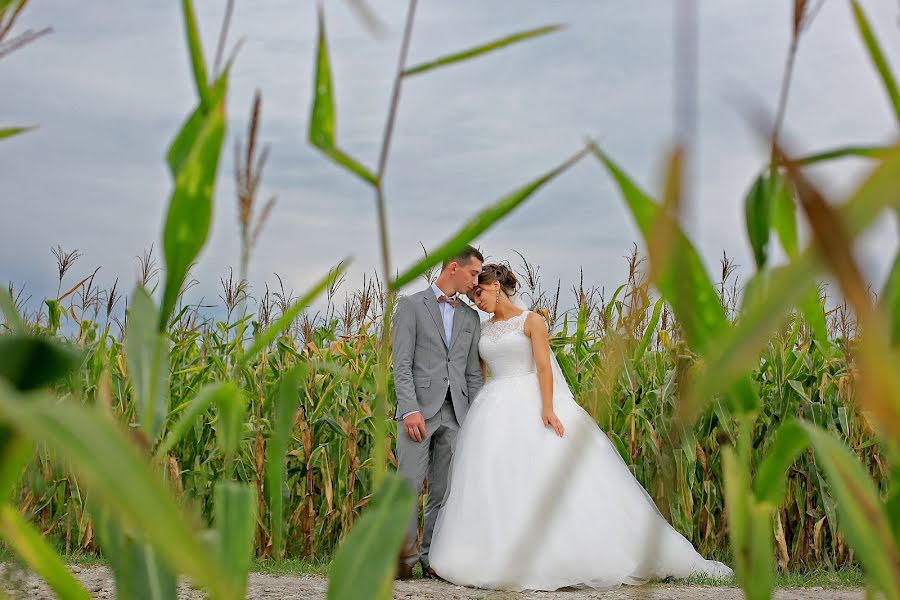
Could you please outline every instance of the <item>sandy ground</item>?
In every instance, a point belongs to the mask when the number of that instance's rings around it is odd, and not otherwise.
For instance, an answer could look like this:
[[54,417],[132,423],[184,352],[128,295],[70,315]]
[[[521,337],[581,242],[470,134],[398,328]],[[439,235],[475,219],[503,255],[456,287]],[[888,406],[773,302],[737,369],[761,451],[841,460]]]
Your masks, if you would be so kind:
[[[610,591],[589,591],[577,590],[552,592],[504,593],[472,589],[432,580],[415,580],[396,583],[394,599],[466,600],[475,599],[543,600],[557,598],[568,600],[600,599],[605,600],[645,599],[698,600],[738,600],[744,598],[739,589],[690,586],[659,586],[625,587]],[[324,577],[252,574],[247,597],[253,600],[269,599],[320,600],[325,597],[327,582]],[[70,567],[94,598],[102,600],[115,598],[113,578],[110,571],[103,567],[76,567]],[[835,599],[862,600],[865,595],[862,589],[839,589],[805,588],[778,590],[773,598],[781,600],[816,600]],[[54,597],[45,583],[33,575],[28,575],[19,581],[5,582],[12,598],[20,597],[50,600]],[[181,585],[179,599],[201,599],[204,595],[186,585]]]

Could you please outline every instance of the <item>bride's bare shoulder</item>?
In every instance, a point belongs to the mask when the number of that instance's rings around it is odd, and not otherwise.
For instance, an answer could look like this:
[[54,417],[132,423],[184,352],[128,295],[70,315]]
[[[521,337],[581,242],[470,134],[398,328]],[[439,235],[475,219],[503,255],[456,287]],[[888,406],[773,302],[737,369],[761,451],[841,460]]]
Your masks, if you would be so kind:
[[547,333],[547,325],[544,319],[539,313],[532,311],[527,311],[527,315],[525,318],[525,330],[527,335],[531,337],[532,332],[540,332],[546,335]]

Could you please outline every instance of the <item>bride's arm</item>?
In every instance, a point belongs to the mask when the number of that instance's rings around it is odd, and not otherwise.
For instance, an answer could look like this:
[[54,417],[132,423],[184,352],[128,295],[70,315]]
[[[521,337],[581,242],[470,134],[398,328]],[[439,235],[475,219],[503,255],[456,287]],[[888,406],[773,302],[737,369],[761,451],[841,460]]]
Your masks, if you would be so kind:
[[531,340],[532,350],[541,391],[542,403],[542,416],[545,426],[552,427],[561,438],[564,431],[563,425],[556,416],[553,409],[553,376],[550,358],[549,338],[544,320],[536,313],[530,313],[526,318],[525,333]]

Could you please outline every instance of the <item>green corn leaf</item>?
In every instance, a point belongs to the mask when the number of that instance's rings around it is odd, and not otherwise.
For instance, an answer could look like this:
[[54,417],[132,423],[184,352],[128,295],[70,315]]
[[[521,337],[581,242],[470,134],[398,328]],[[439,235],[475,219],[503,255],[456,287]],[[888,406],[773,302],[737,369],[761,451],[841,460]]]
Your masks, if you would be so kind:
[[823,151],[797,159],[798,164],[805,166],[821,162],[850,157],[878,159],[885,157],[891,151],[891,147],[879,146],[848,146]]
[[398,290],[416,279],[429,269],[454,256],[479,235],[517,208],[538,190],[551,180],[569,168],[584,156],[586,151],[582,150],[544,175],[505,196],[494,204],[475,215],[446,242],[437,249],[424,257],[400,275],[392,283],[392,289]]
[[799,307],[804,316],[805,320],[812,330],[814,337],[822,349],[826,349],[830,344],[827,333],[827,326],[823,303],[819,296],[818,289],[811,285],[807,292],[799,303]]
[[70,572],[60,557],[36,528],[22,518],[12,506],[5,504],[0,509],[0,534],[12,550],[37,574],[48,584],[59,599],[66,600],[90,600],[91,596]]
[[749,553],[751,577],[746,580],[743,588],[749,600],[770,600],[775,587],[774,558],[774,538],[772,522],[773,518],[773,508],[755,503],[750,506],[750,525],[751,531]]
[[[702,263],[701,258],[679,226],[675,223],[669,255],[679,258],[677,268],[662,269],[655,283],[672,308],[677,318],[684,328],[689,344],[699,352],[703,353],[718,332],[726,328],[727,324],[724,309]],[[655,225],[663,215],[660,206],[645,193],[601,150],[592,143],[590,147],[594,154],[607,169],[619,188],[624,200],[649,248]]]
[[391,472],[384,475],[382,482],[371,504],[352,528],[338,549],[330,568],[327,595],[328,600],[364,600],[377,598],[380,591],[390,584],[393,577],[397,558],[404,535],[404,527],[414,506],[414,498],[410,486],[395,473]]
[[228,585],[232,598],[242,598],[246,596],[247,583],[254,550],[254,534],[256,526],[256,506],[257,502],[255,490],[250,484],[231,481],[218,481],[215,487],[215,520],[219,553],[223,570],[229,578]]
[[579,358],[583,356],[585,352],[583,345],[584,340],[587,327],[587,302],[579,302],[580,305],[577,317],[574,347],[574,351]]
[[257,336],[247,351],[239,358],[239,365],[246,366],[260,351],[274,342],[281,332],[288,328],[301,311],[317,298],[336,279],[344,272],[349,265],[349,259],[344,259],[310,290],[304,296],[299,299],[261,334]]
[[[685,399],[690,404],[701,404],[717,392],[727,389],[756,363],[760,352],[772,334],[785,320],[790,307],[799,305],[816,293],[815,277],[822,268],[812,249],[807,249],[786,265],[766,273],[764,286],[753,283],[752,302],[746,302],[740,318],[734,326],[723,331],[716,341],[716,352],[707,357],[706,375],[688,392],[693,396]],[[867,228],[888,207],[900,208],[900,196],[896,192],[900,183],[900,148],[894,147],[846,202],[838,208],[838,216],[850,237],[854,238]]]
[[781,174],[776,171],[774,175],[769,178],[769,183],[771,194],[771,224],[776,233],[787,256],[791,258],[797,257],[798,249],[798,240],[795,204],[790,185]]
[[[722,448],[723,467],[726,507],[735,571],[738,582],[749,600],[769,600],[774,587],[773,559],[774,551],[772,524],[772,507],[755,499],[750,486],[749,460],[743,459],[730,445]],[[749,430],[745,427],[753,421],[745,420],[738,441],[738,447],[747,452]]]
[[765,175],[760,175],[754,182],[744,201],[745,217],[745,223],[748,236],[756,263],[757,269],[761,269],[765,266],[767,259],[767,249],[769,238],[773,196],[773,181]]
[[788,470],[798,457],[809,445],[809,440],[804,429],[795,420],[788,420],[781,425],[774,435],[774,440],[758,469],[754,484],[754,494],[758,500],[776,507],[783,501]]
[[212,560],[193,534],[190,523],[181,512],[156,472],[149,470],[146,461],[118,426],[89,407],[70,401],[61,401],[48,395],[33,393],[27,400],[15,392],[5,382],[0,382],[0,419],[33,440],[38,440],[59,455],[64,456],[81,484],[126,527],[140,534],[158,549],[169,565],[190,576],[199,584],[208,588],[214,598],[226,598],[225,580],[217,561]]
[[[689,345],[701,354],[719,354],[718,339],[730,327],[720,300],[705,270],[701,258],[678,224],[670,220],[666,223],[671,237],[665,250],[665,256],[650,256],[656,265],[657,275],[655,283],[661,294],[668,303],[685,332]],[[618,186],[625,202],[641,233],[648,248],[656,247],[657,225],[672,218],[663,213],[662,208],[637,186],[629,176],[595,145],[591,144],[590,149],[609,172]],[[729,398],[737,412],[747,412],[757,409],[759,399],[749,379],[743,376],[730,383]],[[680,408],[684,415],[692,418],[713,396],[693,397],[693,403],[682,401]],[[714,345],[716,352],[709,352]]]
[[878,72],[897,118],[900,123],[900,91],[887,61],[860,5],[856,0],[850,0],[856,25],[874,66]]
[[8,500],[12,494],[16,485],[22,478],[24,465],[33,457],[33,445],[30,440],[13,432],[5,425],[0,425],[0,464],[0,503]]
[[336,142],[336,124],[329,54],[327,49],[324,16],[320,5],[318,13],[318,46],[316,62],[317,66],[314,85],[314,96],[308,134],[309,142],[334,161],[373,186],[378,185],[377,177],[368,169],[338,148]]
[[183,167],[206,123],[212,114],[214,107],[224,100],[228,79],[224,73],[216,81],[210,92],[210,107],[200,102],[187,119],[170,145],[166,158],[173,178],[176,178]]
[[219,447],[227,462],[234,456],[238,449],[242,436],[246,413],[246,403],[242,392],[235,384],[231,383],[223,387],[222,392],[216,395],[218,418],[216,428]]
[[182,8],[184,17],[186,38],[190,56],[195,85],[201,104],[207,107],[211,106],[207,78],[206,64],[203,55],[199,32],[191,0],[182,0]]
[[223,398],[237,393],[236,385],[232,382],[207,384],[188,403],[186,408],[181,414],[175,424],[159,446],[156,451],[157,458],[164,457],[183,437],[194,425],[198,417],[207,411],[212,404],[218,406],[224,402]]
[[270,516],[270,523],[275,557],[283,560],[285,548],[284,491],[286,475],[285,455],[287,451],[290,434],[293,428],[295,415],[299,404],[301,378],[306,372],[306,366],[302,364],[291,369],[282,376],[278,386],[272,430],[266,448],[266,490]]
[[116,574],[116,592],[118,597],[140,600],[169,600],[177,597],[177,578],[175,574],[151,545],[142,543],[135,540],[127,540],[123,560],[127,570]]
[[613,309],[617,304],[617,299],[620,293],[624,291],[628,284],[621,284],[615,291],[605,309],[605,322],[611,323],[612,313]]
[[4,289],[0,289],[0,309],[3,312],[7,326],[10,332],[17,334],[25,334],[25,329],[24,323],[16,308],[14,300],[8,290]]
[[636,349],[632,361],[635,364],[639,364],[643,357],[645,352],[651,341],[660,319],[661,313],[665,301],[661,298],[655,302],[651,317],[646,327],[640,343]]
[[724,489],[730,541],[734,560],[734,571],[743,589],[747,591],[747,581],[750,577],[750,560],[749,551],[751,530],[750,513],[751,504],[753,499],[750,487],[748,473],[739,462],[736,452],[730,447],[722,447]]
[[900,178],[900,146],[894,146],[881,153],[882,160],[871,172],[862,184],[838,210],[838,216],[845,226],[847,233],[854,238],[865,230],[881,213],[886,208],[900,209],[900,200],[897,196],[896,187]]
[[16,127],[0,128],[0,140],[11,137],[16,136],[29,131],[36,129],[36,126],[29,126],[27,127]]
[[890,481],[885,506],[887,515],[890,521],[892,534],[895,541],[900,542],[900,461],[895,460],[891,467]]
[[54,299],[45,299],[45,303],[48,308],[48,332],[51,334],[56,334],[60,326],[61,322],[62,310],[58,301]]
[[128,325],[125,342],[126,359],[129,377],[134,391],[138,415],[142,427],[150,440],[155,440],[164,425],[168,409],[169,375],[169,343],[167,335],[156,330],[157,309],[153,301],[141,286],[137,284],[128,307]]
[[[224,93],[209,112],[196,134],[192,134],[193,140],[189,151],[179,150],[184,157],[176,161],[169,160],[180,167],[175,176],[175,187],[170,202],[163,235],[163,244],[166,269],[166,276],[162,304],[159,315],[158,330],[164,330],[173,311],[189,268],[206,242],[211,222],[214,187],[225,129]],[[178,137],[172,147],[180,146]],[[190,119],[185,127],[191,126]],[[227,77],[227,71],[222,77]]]
[[829,488],[837,501],[837,509],[840,529],[854,550],[856,556],[870,579],[885,595],[890,600],[900,599],[900,549],[892,534],[892,529],[877,489],[853,453],[842,443],[825,431],[813,425],[804,423],[804,428],[814,449],[818,465],[824,470]]
[[884,288],[881,294],[881,306],[891,324],[890,338],[892,347],[900,346],[900,252],[898,252],[895,257],[890,271],[885,282]]
[[28,391],[47,386],[59,380],[78,367],[81,357],[72,349],[53,338],[32,336],[23,334],[0,335],[0,380],[4,380],[20,391]]
[[169,565],[164,562],[152,546],[125,533],[118,525],[107,510],[100,506],[95,506],[93,502],[88,502],[88,508],[97,536],[103,550],[104,558],[108,561],[115,578],[116,595],[120,598],[134,598],[138,600],[167,600],[177,596],[177,577]]
[[402,74],[406,77],[422,73],[477,57],[506,47],[513,44],[561,30],[565,26],[558,24],[535,28],[507,36],[478,46],[455,53],[405,69]]

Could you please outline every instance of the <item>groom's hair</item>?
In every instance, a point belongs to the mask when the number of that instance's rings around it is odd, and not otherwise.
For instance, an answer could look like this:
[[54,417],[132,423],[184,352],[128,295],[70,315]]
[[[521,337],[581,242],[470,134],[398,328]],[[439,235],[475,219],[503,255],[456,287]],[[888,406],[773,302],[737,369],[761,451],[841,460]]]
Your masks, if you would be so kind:
[[451,262],[456,262],[461,266],[465,266],[474,258],[483,263],[484,261],[483,256],[479,250],[469,245],[467,245],[460,253],[444,261],[442,265],[442,269],[446,269]]

